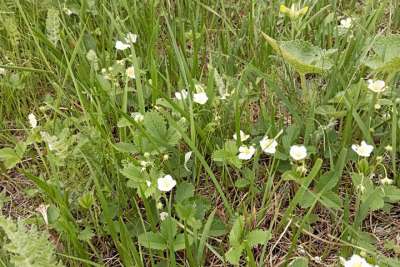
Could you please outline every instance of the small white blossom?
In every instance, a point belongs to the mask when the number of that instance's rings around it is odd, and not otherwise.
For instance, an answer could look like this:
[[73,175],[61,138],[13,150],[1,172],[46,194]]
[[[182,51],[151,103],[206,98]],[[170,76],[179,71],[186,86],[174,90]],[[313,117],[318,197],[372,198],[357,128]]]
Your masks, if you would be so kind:
[[204,92],[199,92],[201,93],[197,93],[193,94],[193,101],[199,104],[203,105],[208,101],[208,97],[206,93]]
[[150,182],[152,181],[146,180],[146,185],[149,187],[151,187],[152,183]]
[[290,155],[293,159],[297,161],[305,159],[307,156],[307,150],[305,146],[303,145],[292,145],[290,149]]
[[169,155],[168,154],[164,154],[163,157],[164,162],[165,161],[169,159]]
[[[245,134],[241,129],[239,133],[240,135],[240,139],[242,142],[248,140],[250,136],[251,135]],[[233,139],[236,140],[237,140],[237,136],[236,132],[233,136]]]
[[353,22],[352,18],[348,18],[344,19],[341,19],[340,22],[340,27],[344,29],[348,29],[352,26],[352,22]]
[[137,34],[134,34],[130,32],[128,33],[127,34],[125,40],[128,43],[133,44],[137,42],[137,36],[138,38]]
[[256,149],[252,146],[240,146],[239,149],[239,153],[238,158],[242,160],[248,160],[252,158],[255,153]]
[[382,80],[373,80],[369,79],[368,82],[368,89],[372,91],[373,92],[377,93],[381,93],[385,91],[386,90],[386,86],[384,81]]
[[380,183],[383,185],[390,185],[394,183],[394,180],[387,177],[386,177],[382,179],[381,178]]
[[6,69],[4,68],[0,68],[0,75],[5,75],[6,73]]
[[36,116],[32,113],[31,112],[28,116],[28,118],[31,128],[36,128],[37,126],[37,121]]
[[170,215],[166,212],[162,212],[158,215],[160,216],[160,220],[163,221]]
[[171,175],[166,175],[163,177],[158,179],[157,182],[158,188],[160,191],[167,192],[171,191],[175,186],[176,185],[176,181],[173,179]]
[[134,120],[136,123],[140,123],[144,121],[144,115],[139,112],[135,112],[131,114],[131,116]]
[[[353,254],[349,260],[343,259],[345,258],[340,257],[340,260],[343,266],[346,267],[374,267],[374,265],[369,264],[365,259],[360,256],[356,254]],[[376,265],[375,267],[377,267]]]
[[178,100],[185,100],[188,96],[188,92],[186,90],[182,90],[178,92],[175,92],[175,98]]
[[156,208],[159,210],[163,209],[163,204],[160,202],[159,201],[156,205]]
[[268,136],[266,136],[259,142],[261,147],[261,148],[265,153],[270,154],[275,154],[277,145],[278,145],[277,141],[274,139],[269,139]]
[[359,156],[364,157],[369,157],[372,152],[374,148],[373,146],[368,144],[363,140],[360,145],[356,144],[353,144],[351,147]]
[[136,78],[135,73],[135,71],[134,66],[130,66],[132,67],[128,67],[126,70],[126,76],[130,78],[130,79],[134,79]]
[[123,43],[123,42],[118,40],[117,42],[116,40],[115,48],[118,50],[125,50],[129,48],[130,48],[130,44]]
[[49,205],[41,204],[36,208],[36,211],[40,213],[42,215],[43,219],[44,220],[46,225],[48,225],[48,216],[47,211],[49,207]]

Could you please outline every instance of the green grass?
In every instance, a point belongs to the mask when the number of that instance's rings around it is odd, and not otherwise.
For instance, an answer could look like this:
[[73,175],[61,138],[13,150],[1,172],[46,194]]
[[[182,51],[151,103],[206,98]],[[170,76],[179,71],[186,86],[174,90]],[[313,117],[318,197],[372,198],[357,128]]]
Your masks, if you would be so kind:
[[[42,1],[0,0],[0,100],[0,207],[0,266],[143,266],[318,266],[325,265],[340,266],[340,256],[347,259],[356,253],[373,265],[400,266],[399,222],[400,178],[398,170],[399,128],[400,13],[398,0],[368,1],[300,1],[298,8],[309,7],[298,16],[280,11],[281,3],[291,8],[292,1],[222,0],[177,1],[95,0]],[[358,156],[351,147],[363,140],[374,147],[370,157]],[[277,140],[276,153],[263,153],[259,141],[265,136]],[[170,192],[161,192],[158,179],[170,174],[177,184]],[[137,41],[124,51],[115,49],[116,41],[124,42],[128,32],[137,34]],[[296,161],[289,152],[294,144],[307,147],[307,158]],[[384,80],[387,87],[382,94],[368,90],[368,79]],[[256,151],[249,160],[239,159],[239,146],[254,146]],[[197,102],[194,94],[205,92],[208,98],[204,105]],[[177,101],[175,92],[188,91],[187,99]],[[352,17],[351,28],[340,27],[341,20]],[[30,112],[37,118],[37,127],[32,128],[28,119]],[[135,79],[128,78],[125,72],[132,65],[135,70]],[[241,132],[251,135],[246,140],[232,139]],[[41,203],[48,209],[42,214],[36,210]],[[131,113],[142,113],[143,119],[136,117]],[[162,221],[160,213],[169,215]],[[33,232],[36,238],[26,238]]]

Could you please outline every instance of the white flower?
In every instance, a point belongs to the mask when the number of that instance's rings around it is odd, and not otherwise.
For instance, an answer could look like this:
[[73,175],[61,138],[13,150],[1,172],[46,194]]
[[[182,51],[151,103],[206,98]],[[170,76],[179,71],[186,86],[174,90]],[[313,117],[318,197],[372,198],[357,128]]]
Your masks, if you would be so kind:
[[135,73],[135,71],[134,66],[130,66],[132,67],[128,67],[126,70],[126,73],[127,77],[132,78],[130,79],[134,79],[136,78]]
[[[247,140],[248,138],[249,140],[250,135],[245,134],[241,129],[240,132],[240,139],[242,142]],[[237,136],[236,132],[233,136],[233,139],[236,140],[237,140]]]
[[360,156],[365,157],[369,157],[372,152],[374,148],[373,146],[368,144],[364,141],[361,141],[361,145],[355,144],[354,144],[350,147]]
[[146,180],[146,185],[149,187],[151,187],[152,183],[150,182],[152,181]]
[[6,73],[6,69],[4,68],[0,68],[0,75],[5,75]]
[[394,180],[387,178],[389,177],[384,177],[386,178],[381,179],[380,182],[382,185],[390,185],[394,183]]
[[240,147],[239,148],[239,153],[238,158],[242,160],[248,160],[252,158],[252,157],[255,153],[256,149],[252,146],[242,146]]
[[167,192],[171,191],[175,186],[176,185],[176,181],[173,179],[171,175],[166,175],[163,177],[158,179],[157,182],[158,188],[160,191]]
[[373,80],[369,79],[368,82],[368,89],[372,91],[373,92],[377,93],[381,93],[385,91],[386,89],[385,82],[382,80]]
[[[340,260],[343,266],[346,267],[374,267],[374,265],[369,264],[365,259],[356,254],[353,254],[349,260],[345,260],[345,259],[341,257]],[[376,267],[378,267],[377,265]]]
[[129,48],[130,48],[130,44],[126,44],[121,41],[117,40],[119,41],[116,41],[115,48],[118,50],[125,50]]
[[49,205],[41,204],[36,208],[36,211],[40,213],[42,215],[43,219],[44,220],[46,225],[48,225],[48,216],[47,211],[49,207]]
[[293,159],[297,161],[305,159],[307,155],[307,150],[305,146],[303,145],[292,145],[290,149],[290,155]]
[[131,114],[132,119],[133,118],[136,123],[139,123],[144,121],[144,115],[139,112],[135,112]]
[[205,92],[201,92],[199,93],[195,93],[193,96],[193,101],[199,104],[204,105],[208,100],[207,94]]
[[137,34],[134,34],[130,32],[128,33],[127,34],[125,40],[127,43],[131,43],[132,44],[136,43],[138,35],[137,37]]
[[170,215],[166,212],[162,212],[158,215],[160,216],[160,220],[163,221]]
[[274,139],[269,139],[268,136],[266,136],[259,142],[261,147],[261,148],[265,153],[270,154],[274,154],[276,152],[276,148],[278,144],[276,140]]
[[185,100],[188,96],[188,92],[186,90],[182,90],[178,92],[175,92],[175,98],[178,100]]
[[353,20],[351,19],[353,18],[348,18],[340,20],[340,27],[345,29],[349,29],[352,25]]
[[36,128],[37,126],[37,120],[34,114],[32,113],[31,113],[28,115],[28,119],[31,126],[31,128]]

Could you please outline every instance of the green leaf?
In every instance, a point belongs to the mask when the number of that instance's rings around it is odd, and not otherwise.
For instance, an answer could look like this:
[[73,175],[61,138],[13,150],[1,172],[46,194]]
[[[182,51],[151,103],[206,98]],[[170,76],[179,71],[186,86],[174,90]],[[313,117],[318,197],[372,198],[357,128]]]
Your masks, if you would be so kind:
[[261,245],[265,244],[270,240],[272,236],[270,231],[260,230],[259,228],[248,233],[246,239],[250,247],[253,247],[257,245]]
[[6,168],[9,169],[10,169],[16,166],[21,160],[21,159],[15,151],[14,149],[10,148],[2,148],[4,149],[0,149],[0,160],[2,160],[3,161]]
[[242,237],[244,230],[244,218],[243,216],[239,216],[235,221],[230,232],[229,237],[229,242],[230,246],[238,246],[240,245],[242,241]]
[[309,263],[308,259],[304,257],[299,257],[295,259],[287,266],[290,267],[308,267],[308,263]]
[[250,181],[247,179],[243,178],[239,178],[239,179],[235,181],[235,187],[239,188],[239,189],[247,187],[250,185]]
[[321,74],[330,69],[333,65],[333,61],[330,59],[330,55],[336,51],[334,50],[328,50],[328,51],[312,45],[305,41],[300,40],[286,41],[277,41],[269,36],[263,33],[263,36],[275,51],[278,54],[283,57],[284,60],[290,64],[301,74],[305,74],[314,73]]
[[[182,250],[186,248],[185,239],[185,235],[182,233],[177,235],[173,243],[174,249],[174,251],[177,251]],[[188,240],[190,246],[193,242],[193,238],[189,235],[187,236]]]
[[217,162],[223,162],[223,163],[231,165],[237,168],[241,168],[242,162],[238,159],[237,152],[238,154],[238,149],[235,142],[231,140],[229,140],[224,144],[224,148],[222,149],[216,150],[212,155],[212,159]]
[[397,187],[392,185],[384,185],[382,187],[384,194],[385,198],[389,199],[388,200],[388,202],[390,202],[394,203],[400,201],[400,188]]
[[167,240],[173,240],[177,233],[177,225],[175,219],[168,217],[161,223],[160,230],[161,235]]
[[167,243],[163,236],[160,233],[146,232],[138,236],[138,242],[143,246],[150,249],[160,250],[164,250],[168,248]]
[[125,153],[134,153],[138,152],[134,144],[131,143],[121,142],[119,143],[114,144],[114,147],[119,151]]
[[373,54],[364,61],[364,64],[375,71],[381,72],[385,72],[389,73],[392,72],[396,72],[400,70],[400,35],[389,35],[387,36],[380,36],[375,39],[371,49]]
[[87,227],[79,233],[78,238],[79,240],[87,242],[91,240],[94,235],[93,231],[88,227]]
[[194,187],[191,183],[185,182],[181,182],[177,187],[175,198],[175,199],[177,202],[181,202],[194,196]]
[[239,245],[237,246],[231,247],[225,255],[226,259],[232,264],[235,265],[239,265],[240,258],[243,250],[245,248],[241,245]]

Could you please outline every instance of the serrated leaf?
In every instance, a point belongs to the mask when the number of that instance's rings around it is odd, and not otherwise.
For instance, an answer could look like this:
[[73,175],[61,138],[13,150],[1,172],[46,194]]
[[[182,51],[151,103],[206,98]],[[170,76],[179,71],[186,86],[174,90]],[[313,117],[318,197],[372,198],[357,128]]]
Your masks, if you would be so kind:
[[181,182],[177,187],[175,198],[177,202],[181,202],[194,196],[194,187],[191,183],[185,182]]
[[231,165],[237,168],[241,168],[242,164],[242,162],[238,159],[237,154],[237,147],[235,142],[231,140],[230,140],[226,142],[225,141],[224,148],[222,149],[217,150],[212,154],[212,158],[214,161],[221,162]]
[[335,50],[325,50],[318,47],[314,46],[309,43],[305,41],[300,40],[286,41],[278,41],[263,33],[263,35],[267,42],[268,42],[278,55],[282,56],[283,59],[290,64],[301,74],[307,74],[312,73],[321,74],[328,70],[333,66],[333,62],[330,57],[331,54],[335,52]]
[[374,54],[367,58],[364,62],[365,65],[372,69],[376,71],[383,72],[396,72],[400,70],[400,35],[389,35],[387,36],[380,36],[376,38],[372,46],[372,50]]
[[168,248],[167,243],[163,236],[160,233],[146,232],[138,236],[138,242],[143,246],[150,249],[160,250],[164,250]]
[[238,246],[240,245],[242,241],[242,237],[244,230],[244,218],[243,216],[239,216],[235,221],[230,232],[229,237],[229,242],[230,246]]
[[270,231],[260,230],[262,229],[257,229],[248,233],[246,239],[250,247],[253,247],[257,245],[261,245],[265,244],[270,240],[272,236]]
[[21,159],[15,151],[14,149],[10,148],[2,148],[4,149],[0,149],[0,160],[2,160],[3,161],[6,168],[9,169],[13,168],[17,164],[21,161]]
[[230,263],[234,265],[238,265],[240,260],[241,255],[243,250],[244,249],[242,245],[238,245],[238,246],[231,247],[225,255],[226,258]]

